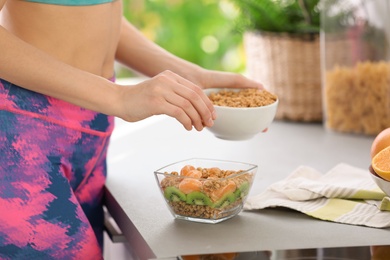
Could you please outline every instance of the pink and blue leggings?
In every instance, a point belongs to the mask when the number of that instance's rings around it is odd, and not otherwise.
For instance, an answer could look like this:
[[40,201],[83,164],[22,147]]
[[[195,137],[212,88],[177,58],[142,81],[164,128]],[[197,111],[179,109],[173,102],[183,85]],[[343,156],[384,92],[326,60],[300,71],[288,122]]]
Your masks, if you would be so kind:
[[83,259],[102,259],[103,225],[102,196],[106,175],[106,154],[110,136],[114,126],[113,117],[108,116],[78,107],[63,101],[33,92],[0,79],[0,259]]

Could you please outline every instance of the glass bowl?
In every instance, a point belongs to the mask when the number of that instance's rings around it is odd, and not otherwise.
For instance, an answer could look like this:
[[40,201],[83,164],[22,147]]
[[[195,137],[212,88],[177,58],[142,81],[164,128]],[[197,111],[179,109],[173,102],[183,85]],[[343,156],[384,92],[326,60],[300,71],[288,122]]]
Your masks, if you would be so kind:
[[180,219],[197,222],[206,223],[218,223],[233,217],[241,212],[244,203],[251,188],[258,166],[253,164],[239,162],[208,159],[194,158],[173,163],[159,169],[154,172],[158,186],[169,210],[176,219]]

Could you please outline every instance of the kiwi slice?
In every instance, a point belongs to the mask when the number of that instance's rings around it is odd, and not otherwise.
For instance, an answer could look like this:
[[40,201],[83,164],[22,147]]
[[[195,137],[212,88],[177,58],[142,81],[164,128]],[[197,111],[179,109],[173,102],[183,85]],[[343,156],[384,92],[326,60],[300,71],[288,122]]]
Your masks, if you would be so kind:
[[187,204],[196,205],[204,205],[208,206],[212,205],[211,199],[205,194],[201,192],[197,191],[195,191],[188,194],[187,195],[187,201],[186,199]]
[[214,207],[217,208],[222,208],[227,206],[234,202],[236,199],[236,195],[232,192],[227,194],[226,194],[220,199],[214,203]]
[[236,198],[241,198],[245,197],[248,193],[249,192],[250,184],[249,182],[245,182],[241,184],[236,190],[235,192],[234,190],[234,196],[235,194]]
[[168,187],[164,190],[164,197],[170,201],[176,202],[181,201],[186,201],[187,197],[187,196],[176,187],[172,186]]

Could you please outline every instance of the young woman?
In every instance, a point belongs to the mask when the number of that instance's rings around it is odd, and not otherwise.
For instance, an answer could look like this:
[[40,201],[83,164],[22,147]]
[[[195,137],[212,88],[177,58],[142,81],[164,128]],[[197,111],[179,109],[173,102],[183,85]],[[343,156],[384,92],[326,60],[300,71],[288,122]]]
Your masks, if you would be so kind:
[[[239,87],[262,88],[261,85],[238,74],[207,70],[174,56],[142,36],[122,15],[122,4],[120,0],[0,0],[0,213],[0,259],[102,259],[102,237],[103,219],[101,202],[106,173],[106,152],[115,116],[130,122],[138,121],[154,115],[163,114],[176,118],[188,131],[194,128],[199,131],[213,124],[215,113],[212,105],[201,88],[220,87]],[[151,78],[139,84],[130,86],[121,86],[114,83],[114,64],[115,60]]]

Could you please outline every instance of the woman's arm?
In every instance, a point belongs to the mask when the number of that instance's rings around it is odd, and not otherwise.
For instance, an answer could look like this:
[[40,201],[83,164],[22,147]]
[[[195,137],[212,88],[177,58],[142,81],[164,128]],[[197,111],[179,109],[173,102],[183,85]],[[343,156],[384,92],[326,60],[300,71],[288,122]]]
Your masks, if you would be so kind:
[[169,70],[187,79],[197,85],[203,88],[222,87],[255,88],[264,88],[261,84],[236,73],[216,71],[204,69],[194,64],[175,56],[151,41],[144,36],[132,25],[123,17],[122,22],[121,33],[116,55],[116,59],[121,63],[147,76],[151,77],[165,70]]
[[204,126],[211,126],[214,117],[212,104],[196,85],[168,71],[161,73],[153,78],[135,86],[119,86],[103,78],[70,66],[55,59],[43,52],[29,45],[0,27],[0,77],[13,83],[36,92],[52,96],[89,109],[110,115],[115,115],[127,121],[135,122],[144,119],[153,115],[166,114],[177,119],[187,130],[191,130],[193,126],[198,130],[202,130]]

